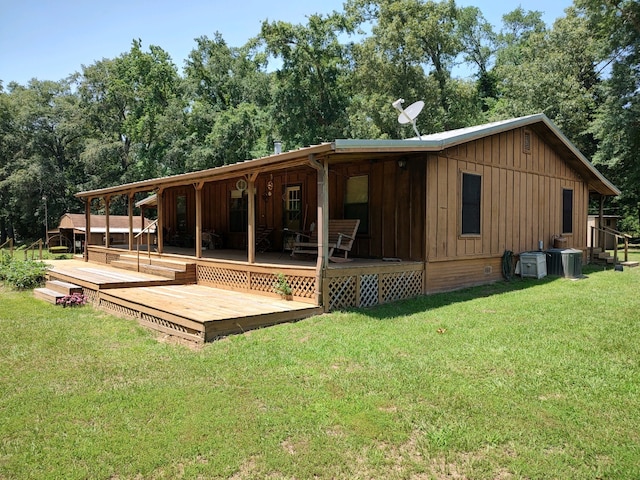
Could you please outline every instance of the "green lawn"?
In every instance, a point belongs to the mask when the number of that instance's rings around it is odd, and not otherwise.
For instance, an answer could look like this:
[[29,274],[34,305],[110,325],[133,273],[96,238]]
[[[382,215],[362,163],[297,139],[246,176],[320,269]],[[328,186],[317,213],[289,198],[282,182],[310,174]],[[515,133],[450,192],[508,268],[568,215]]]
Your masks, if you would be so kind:
[[640,269],[593,271],[585,268],[589,278],[577,281],[562,279],[520,280],[409,301],[358,312],[336,313],[230,337],[196,349],[160,341],[132,321],[116,318],[87,307],[65,309],[32,299],[31,293],[0,289],[0,479],[172,479],[176,478],[301,479],[557,478],[561,479],[640,478]]

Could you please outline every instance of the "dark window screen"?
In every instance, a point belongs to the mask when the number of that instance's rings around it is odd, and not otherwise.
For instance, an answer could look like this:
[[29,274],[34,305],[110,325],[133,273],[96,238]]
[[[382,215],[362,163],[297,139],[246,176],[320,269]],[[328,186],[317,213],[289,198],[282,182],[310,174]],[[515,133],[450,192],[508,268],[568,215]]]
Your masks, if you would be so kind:
[[573,217],[573,190],[567,189],[563,189],[563,198],[562,229],[562,233],[572,233]]
[[463,174],[462,181],[462,234],[480,234],[481,200],[481,176],[473,174]]

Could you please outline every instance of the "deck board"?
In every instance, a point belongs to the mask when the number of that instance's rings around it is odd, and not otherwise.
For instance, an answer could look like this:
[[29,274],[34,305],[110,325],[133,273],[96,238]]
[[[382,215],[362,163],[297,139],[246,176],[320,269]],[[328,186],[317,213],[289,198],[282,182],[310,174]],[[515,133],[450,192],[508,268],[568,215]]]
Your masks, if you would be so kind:
[[310,309],[310,305],[306,303],[291,301],[198,285],[180,285],[178,286],[164,286],[112,289],[108,291],[109,296],[125,300],[131,304],[145,305],[161,312],[171,313],[173,315],[187,318],[200,323],[251,316]]

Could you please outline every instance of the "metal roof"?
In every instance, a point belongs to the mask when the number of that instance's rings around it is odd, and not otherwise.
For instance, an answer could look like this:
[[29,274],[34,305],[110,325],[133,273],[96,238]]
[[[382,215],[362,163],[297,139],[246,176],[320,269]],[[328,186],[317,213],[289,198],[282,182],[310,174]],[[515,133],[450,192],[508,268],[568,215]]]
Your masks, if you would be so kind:
[[604,177],[547,116],[541,113],[532,115],[428,135],[422,135],[421,139],[415,138],[402,140],[370,139],[338,139],[331,143],[325,143],[256,159],[194,172],[142,181],[90,191],[81,192],[75,195],[80,198],[93,198],[106,195],[140,191],[148,191],[169,186],[212,181],[236,177],[246,174],[277,170],[305,164],[311,156],[321,157],[330,155],[332,160],[346,157],[351,154],[382,153],[404,153],[437,152],[447,148],[518,128],[528,126],[535,128],[547,134],[547,140],[551,139],[554,148],[559,150],[565,160],[587,181],[590,190],[606,195],[620,195],[620,190]]

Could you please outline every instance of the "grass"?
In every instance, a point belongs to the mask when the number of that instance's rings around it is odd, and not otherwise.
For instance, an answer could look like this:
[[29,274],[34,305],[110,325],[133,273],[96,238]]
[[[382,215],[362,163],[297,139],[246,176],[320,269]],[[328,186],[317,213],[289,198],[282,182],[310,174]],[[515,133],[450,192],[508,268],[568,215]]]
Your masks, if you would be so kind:
[[340,312],[233,336],[196,349],[161,341],[131,321],[119,319],[87,307],[65,309],[34,300],[30,293],[0,287],[0,479],[148,479],[199,478],[268,479],[341,478],[357,479],[500,478],[639,478],[640,446],[640,269],[585,271],[589,277],[579,281],[561,279],[521,280],[428,297],[356,312]]

